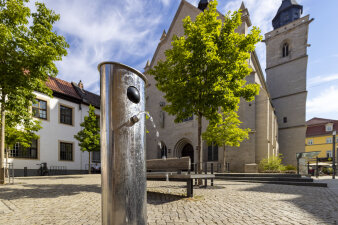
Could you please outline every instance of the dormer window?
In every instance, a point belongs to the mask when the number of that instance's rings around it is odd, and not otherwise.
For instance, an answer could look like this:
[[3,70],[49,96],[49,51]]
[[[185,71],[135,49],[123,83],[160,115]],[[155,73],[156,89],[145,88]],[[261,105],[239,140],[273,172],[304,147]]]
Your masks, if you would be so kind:
[[285,43],[282,48],[282,57],[287,57],[289,54],[289,45],[286,43]]
[[331,124],[326,124],[326,126],[325,131],[328,132],[332,131],[333,129],[333,124],[329,123]]

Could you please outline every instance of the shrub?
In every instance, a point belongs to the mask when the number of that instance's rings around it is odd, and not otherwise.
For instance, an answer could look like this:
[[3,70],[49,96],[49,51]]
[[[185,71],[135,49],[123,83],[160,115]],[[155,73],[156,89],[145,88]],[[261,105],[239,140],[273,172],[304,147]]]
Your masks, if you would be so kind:
[[291,165],[287,165],[284,167],[284,171],[291,171],[291,170],[295,171],[297,168],[295,166]]
[[281,161],[282,161],[282,157],[281,154],[278,156],[274,156],[269,158],[265,158],[261,160],[259,164],[259,168],[261,172],[280,172],[286,169],[285,168],[282,164]]
[[325,167],[322,169],[322,171],[324,174],[328,174],[329,175],[333,173],[333,168],[329,168]]

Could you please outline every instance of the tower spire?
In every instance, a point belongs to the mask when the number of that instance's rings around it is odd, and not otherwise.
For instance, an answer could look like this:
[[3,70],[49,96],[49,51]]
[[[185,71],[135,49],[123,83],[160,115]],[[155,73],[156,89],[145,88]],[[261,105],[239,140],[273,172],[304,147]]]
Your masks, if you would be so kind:
[[303,6],[299,4],[298,4],[296,0],[283,0],[281,5],[277,13],[272,22],[274,29],[276,29],[287,24],[292,22],[300,18],[300,17],[303,12]]
[[198,8],[203,11],[207,8],[209,1],[210,0],[200,0],[199,5],[198,3]]

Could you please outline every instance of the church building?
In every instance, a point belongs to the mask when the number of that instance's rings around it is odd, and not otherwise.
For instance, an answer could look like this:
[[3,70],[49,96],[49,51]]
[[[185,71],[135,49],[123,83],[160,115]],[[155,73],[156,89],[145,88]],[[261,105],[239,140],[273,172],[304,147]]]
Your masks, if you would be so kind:
[[[282,4],[278,11],[273,23],[274,30],[265,35],[265,41],[267,49],[267,56],[266,81],[256,52],[252,52],[248,63],[252,70],[251,74],[246,78],[247,82],[259,84],[260,88],[259,95],[251,102],[241,101],[239,107],[239,118],[242,122],[241,128],[250,128],[249,139],[241,143],[241,147],[230,147],[208,146],[206,142],[203,143],[203,162],[212,162],[216,165],[223,165],[228,162],[230,172],[257,172],[259,162],[264,158],[275,156],[282,152],[286,164],[294,164],[296,157],[296,152],[305,152],[305,134],[306,76],[307,58],[306,51],[307,47],[308,25],[311,21],[308,16],[301,17],[303,7],[294,0],[283,0]],[[198,7],[193,6],[185,0],[182,0],[169,28],[168,32],[164,31],[151,61],[146,64],[145,72],[149,82],[146,91],[146,110],[152,115],[160,136],[156,137],[156,130],[150,129],[147,135],[147,158],[176,157],[190,156],[192,163],[197,163],[197,121],[194,115],[180,123],[174,123],[174,117],[169,115],[161,108],[167,104],[164,98],[164,94],[156,88],[156,82],[151,75],[147,75],[147,71],[152,68],[160,61],[165,59],[164,53],[171,45],[173,35],[184,36],[183,19],[188,15],[193,19],[207,7],[209,0],[200,0]],[[236,31],[242,34],[247,34],[251,24],[249,12],[243,2],[240,7],[242,14],[242,24]],[[208,121],[202,120],[203,131],[207,128]],[[224,16],[220,14],[220,18],[224,21]]]

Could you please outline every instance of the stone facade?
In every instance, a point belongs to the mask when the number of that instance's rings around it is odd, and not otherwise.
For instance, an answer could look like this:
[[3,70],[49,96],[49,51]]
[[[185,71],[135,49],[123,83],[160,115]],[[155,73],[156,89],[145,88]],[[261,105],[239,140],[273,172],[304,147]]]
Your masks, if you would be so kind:
[[[278,131],[277,119],[271,102],[270,97],[256,53],[253,51],[249,64],[253,70],[250,76],[246,78],[248,83],[256,83],[260,85],[260,93],[253,102],[240,101],[239,114],[242,123],[241,128],[251,128],[250,138],[242,143],[240,147],[236,148],[219,148],[215,153],[219,154],[217,156],[210,154],[211,148],[208,149],[207,143],[203,142],[203,162],[210,162],[224,164],[224,160],[230,163],[230,171],[235,172],[257,172],[257,166],[254,166],[263,158],[278,154],[278,140],[277,129]],[[168,157],[181,157],[187,155],[192,156],[192,162],[197,162],[197,121],[195,117],[191,120],[180,123],[174,123],[174,118],[161,109],[166,103],[162,93],[156,88],[156,83],[152,76],[147,75],[149,83],[146,92],[146,111],[149,111],[153,118],[161,137],[157,138],[155,129],[148,129],[147,142],[147,159],[160,158],[163,152],[159,147],[158,142],[162,142],[162,146],[166,146]],[[164,32],[161,38],[152,60],[145,68],[145,73],[149,68],[153,68],[159,60],[165,60],[164,51],[169,48],[173,35],[183,36],[184,32],[182,24],[182,19],[189,15],[193,20],[201,12],[200,10],[184,0],[182,0],[170,27],[168,33]],[[247,34],[251,23],[248,11],[242,3],[241,9],[243,13],[242,18],[243,24],[238,28],[237,32]],[[204,131],[208,124],[207,120],[203,120],[202,125]],[[146,127],[152,127],[150,123]],[[224,17],[220,15],[221,20]]]
[[308,42],[308,34],[309,24],[312,22],[307,15],[270,32],[265,35],[267,67],[266,70],[268,88],[272,98],[272,102],[276,110],[276,114],[278,119],[280,152],[284,158],[283,160],[285,164],[296,165],[296,152],[305,152],[305,142],[304,144],[306,129],[305,119],[306,113],[306,100],[307,96],[306,83],[307,64],[308,58],[307,52]]

